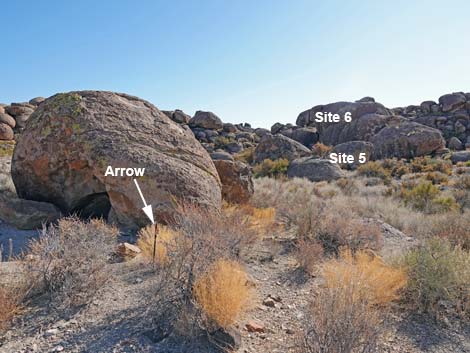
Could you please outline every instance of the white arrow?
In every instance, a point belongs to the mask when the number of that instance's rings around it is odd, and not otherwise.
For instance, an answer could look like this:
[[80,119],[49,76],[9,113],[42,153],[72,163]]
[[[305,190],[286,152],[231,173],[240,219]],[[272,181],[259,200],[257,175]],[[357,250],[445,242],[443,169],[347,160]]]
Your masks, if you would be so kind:
[[144,206],[142,209],[149,219],[151,220],[152,224],[155,224],[154,219],[152,207],[152,205],[147,205],[147,204],[140,188],[138,183],[136,179],[134,179],[134,182],[141,197],[144,204]]

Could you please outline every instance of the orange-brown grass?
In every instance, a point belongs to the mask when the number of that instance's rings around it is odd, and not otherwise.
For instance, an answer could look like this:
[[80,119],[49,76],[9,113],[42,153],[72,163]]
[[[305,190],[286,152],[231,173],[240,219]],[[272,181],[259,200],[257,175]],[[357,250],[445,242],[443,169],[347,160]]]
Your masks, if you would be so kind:
[[150,225],[141,229],[138,234],[137,246],[141,249],[142,255],[145,259],[156,263],[160,265],[165,265],[168,261],[169,251],[173,250],[176,245],[176,241],[180,234],[176,231],[166,226],[160,225],[159,224],[156,236],[155,259],[153,259],[154,253],[155,229],[155,225]]
[[330,152],[331,152],[332,148],[331,146],[328,146],[322,143],[318,142],[312,147],[312,151],[314,155],[319,157],[326,158]]
[[223,210],[224,217],[229,218],[240,219],[243,225],[245,225],[250,232],[254,232],[259,236],[263,236],[275,228],[276,218],[276,212],[275,208],[257,208],[248,204],[240,205],[231,205],[225,204]]
[[405,270],[393,268],[387,265],[378,257],[369,252],[363,251],[358,251],[354,255],[348,250],[341,252],[340,258],[330,260],[324,264],[323,271],[326,287],[335,288],[355,283],[355,290],[353,294],[352,301],[360,301],[365,299],[372,305],[385,305],[399,298],[400,291],[408,283]]
[[196,280],[193,290],[194,297],[208,318],[222,328],[226,328],[233,324],[238,317],[248,308],[251,297],[251,290],[248,286],[247,276],[243,269],[237,262],[225,260],[217,260],[206,273]]

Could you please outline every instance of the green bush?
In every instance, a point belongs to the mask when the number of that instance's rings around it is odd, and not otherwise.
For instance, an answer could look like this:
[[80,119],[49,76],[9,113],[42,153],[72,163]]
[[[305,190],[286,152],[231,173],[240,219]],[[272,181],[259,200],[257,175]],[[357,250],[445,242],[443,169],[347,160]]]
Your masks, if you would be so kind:
[[239,161],[243,162],[247,164],[252,164],[254,160],[254,153],[255,147],[249,147],[247,148],[235,155],[235,159]]
[[449,211],[459,207],[454,198],[450,196],[442,196],[439,188],[428,181],[422,181],[421,183],[401,187],[400,197],[404,200],[406,206],[409,206],[419,211],[422,211],[426,213],[435,213]]
[[214,143],[214,147],[217,149],[223,149],[225,146],[234,141],[232,138],[230,138],[222,136],[219,136],[215,138]]
[[439,319],[442,304],[443,305],[451,306],[451,310],[464,317],[469,318],[470,312],[470,253],[458,247],[453,247],[448,240],[436,238],[432,238],[420,247],[411,250],[404,256],[404,264],[407,270],[408,276],[408,282],[406,288],[406,297],[416,310],[432,314]]
[[289,166],[289,161],[286,159],[278,159],[274,161],[269,159],[265,159],[262,163],[256,165],[253,170],[255,177],[278,177],[286,174]]
[[383,167],[380,162],[374,161],[370,161],[358,167],[357,171],[359,175],[369,177],[376,177],[381,179],[385,181],[390,179],[390,172]]
[[428,155],[424,157],[418,157],[414,159],[411,163],[411,168],[412,172],[416,173],[421,172],[440,172],[448,175],[452,175],[452,164],[450,161],[446,160],[430,158]]

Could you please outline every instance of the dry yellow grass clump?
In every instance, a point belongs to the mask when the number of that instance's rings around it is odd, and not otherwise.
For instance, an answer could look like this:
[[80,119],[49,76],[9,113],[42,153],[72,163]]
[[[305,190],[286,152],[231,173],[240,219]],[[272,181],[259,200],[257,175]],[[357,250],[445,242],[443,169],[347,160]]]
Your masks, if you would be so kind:
[[255,233],[255,235],[262,236],[266,235],[269,231],[274,229],[276,221],[276,209],[272,207],[264,208],[260,208],[254,207],[248,204],[242,205],[227,205],[224,206],[223,212],[225,219],[239,221],[247,228],[248,233]]
[[358,251],[354,255],[348,250],[342,252],[340,258],[330,260],[324,264],[323,271],[326,286],[330,288],[338,288],[353,283],[355,289],[352,300],[353,301],[366,299],[371,305],[385,305],[399,298],[399,291],[406,286],[407,280],[406,272],[401,269],[397,269],[387,265],[378,257],[369,252],[363,251]]
[[[142,255],[146,260],[153,261],[159,265],[163,265],[167,263],[169,259],[169,252],[176,247],[176,242],[180,234],[176,231],[166,226],[159,225],[156,231],[155,225],[150,225],[141,229],[138,234],[137,246],[141,249]],[[154,254],[154,246],[155,232],[157,232],[156,236],[155,259],[153,258]]]
[[196,300],[207,316],[211,320],[221,327],[225,328],[233,324],[240,314],[244,312],[247,308],[251,298],[251,290],[247,284],[247,276],[243,269],[237,262],[225,260],[217,260],[206,273],[196,280],[193,291]]

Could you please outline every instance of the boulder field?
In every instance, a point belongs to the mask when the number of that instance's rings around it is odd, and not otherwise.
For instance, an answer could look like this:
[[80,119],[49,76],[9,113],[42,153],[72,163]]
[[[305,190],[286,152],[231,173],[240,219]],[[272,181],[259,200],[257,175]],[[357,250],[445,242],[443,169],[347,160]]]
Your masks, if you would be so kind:
[[[253,193],[250,168],[239,159],[252,164],[283,158],[290,162],[289,176],[300,176],[315,180],[329,180],[342,176],[341,171],[313,158],[312,146],[320,142],[332,148],[332,152],[358,155],[362,153],[370,160],[395,157],[406,158],[444,153],[454,149],[453,161],[470,160],[466,149],[470,149],[470,93],[453,93],[442,96],[438,100],[400,108],[387,108],[369,96],[354,102],[338,102],[315,106],[299,114],[295,124],[275,123],[270,129],[252,128],[249,123],[227,124],[213,112],[198,110],[193,117],[178,109],[161,111],[146,101],[124,94],[94,91],[81,91],[54,95],[47,99],[40,97],[22,103],[0,104],[0,140],[17,140],[17,145],[13,158],[12,175],[19,197],[32,201],[52,203],[62,214],[79,213],[85,216],[103,216],[119,224],[135,228],[146,224],[147,220],[141,209],[143,204],[130,177],[104,176],[106,168],[146,168],[144,176],[138,179],[148,204],[153,204],[157,221],[172,218],[178,203],[189,202],[216,209],[220,207],[222,197],[229,202],[245,203]],[[349,114],[350,120],[317,122],[316,113]],[[355,169],[356,164],[340,167]]]
[[178,204],[187,202],[216,210],[221,207],[221,183],[216,169],[209,155],[196,140],[190,130],[174,122],[152,104],[133,96],[109,92],[91,91],[81,91],[55,95],[42,102],[39,107],[29,118],[28,123],[18,139],[12,162],[12,177],[19,197],[30,200],[53,203],[64,214],[77,213],[87,216],[103,216],[116,223],[131,228],[137,228],[147,224],[148,220],[142,211],[143,203],[137,191],[132,177],[122,177],[104,176],[108,166],[115,168],[145,168],[145,173],[138,181],[148,204],[153,205],[156,219],[164,222],[173,217]]

